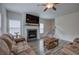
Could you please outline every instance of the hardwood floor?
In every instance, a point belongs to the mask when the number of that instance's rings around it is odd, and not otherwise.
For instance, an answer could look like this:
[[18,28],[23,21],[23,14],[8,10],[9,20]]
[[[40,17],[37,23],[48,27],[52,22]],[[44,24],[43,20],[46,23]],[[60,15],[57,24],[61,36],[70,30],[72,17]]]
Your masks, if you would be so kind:
[[44,54],[44,48],[43,43],[43,39],[39,39],[39,40],[28,42],[29,45],[35,50],[36,54],[40,55],[38,54]]

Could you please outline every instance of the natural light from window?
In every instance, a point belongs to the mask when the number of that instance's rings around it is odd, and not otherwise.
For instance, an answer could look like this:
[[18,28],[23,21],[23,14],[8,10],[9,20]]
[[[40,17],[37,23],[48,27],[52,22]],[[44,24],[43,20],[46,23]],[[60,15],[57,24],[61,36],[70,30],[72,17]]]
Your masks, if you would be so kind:
[[19,36],[21,34],[20,29],[21,24],[20,26],[20,20],[9,20],[9,32],[14,35],[16,35],[14,34],[18,32]]
[[44,33],[44,24],[42,23],[40,23],[40,33]]

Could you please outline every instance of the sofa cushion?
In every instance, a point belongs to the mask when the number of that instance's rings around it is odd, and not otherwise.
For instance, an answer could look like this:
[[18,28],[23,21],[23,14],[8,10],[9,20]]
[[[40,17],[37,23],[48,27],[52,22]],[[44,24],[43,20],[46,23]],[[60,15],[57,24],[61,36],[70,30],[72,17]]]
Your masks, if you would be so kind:
[[11,50],[13,42],[8,36],[4,35],[3,34],[0,38],[4,40],[7,44],[10,50]]
[[8,33],[6,34],[1,35],[3,36],[7,36],[8,37],[12,40],[14,40],[14,36],[12,34]]
[[17,54],[23,55],[27,54],[25,55],[35,55],[35,53],[31,47],[30,47],[23,49],[23,50],[18,52]]
[[0,39],[0,55],[9,55],[10,53],[9,47],[8,46],[4,40]]
[[20,42],[16,44],[17,48],[17,53],[18,53],[24,50],[29,47],[26,41],[21,41],[23,42]]
[[22,55],[30,55],[31,54],[32,55],[36,53],[32,50],[34,49],[31,49],[31,48],[27,43],[26,41],[22,41],[22,42],[17,43],[15,47],[15,50],[13,51],[15,55],[16,54],[19,55],[17,54]]
[[[65,45],[64,48],[65,49],[69,50],[70,51],[75,54],[79,54],[79,48],[78,47],[74,45],[69,43],[70,44]],[[67,51],[66,50],[66,52],[67,52]]]

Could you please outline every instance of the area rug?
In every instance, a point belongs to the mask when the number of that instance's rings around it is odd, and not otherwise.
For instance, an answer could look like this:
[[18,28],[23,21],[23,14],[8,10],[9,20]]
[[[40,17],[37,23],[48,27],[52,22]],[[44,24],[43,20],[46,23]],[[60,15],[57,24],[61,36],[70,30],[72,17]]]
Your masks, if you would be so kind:
[[63,46],[68,43],[70,42],[63,40],[59,40],[59,45],[58,46],[54,48],[49,50],[45,48],[45,50],[44,51],[46,52],[44,52],[46,56],[47,55],[65,55],[62,51]]
[[39,40],[35,41],[29,42],[29,44],[34,51],[35,51],[36,55],[64,55],[64,54],[61,50],[65,44],[70,43],[67,41],[63,40],[59,40],[59,45],[56,47],[52,49],[49,49],[49,50],[45,48],[43,44],[44,44],[43,40]]

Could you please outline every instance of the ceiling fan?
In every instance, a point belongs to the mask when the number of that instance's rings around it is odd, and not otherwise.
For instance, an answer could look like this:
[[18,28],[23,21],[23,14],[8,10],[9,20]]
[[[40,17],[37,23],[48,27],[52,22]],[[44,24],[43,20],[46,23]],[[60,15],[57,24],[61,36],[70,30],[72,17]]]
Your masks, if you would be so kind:
[[58,3],[44,3],[46,4],[37,5],[40,6],[45,6],[45,9],[43,10],[44,12],[48,10],[49,9],[54,9],[52,10],[56,11],[56,5],[60,4]]

